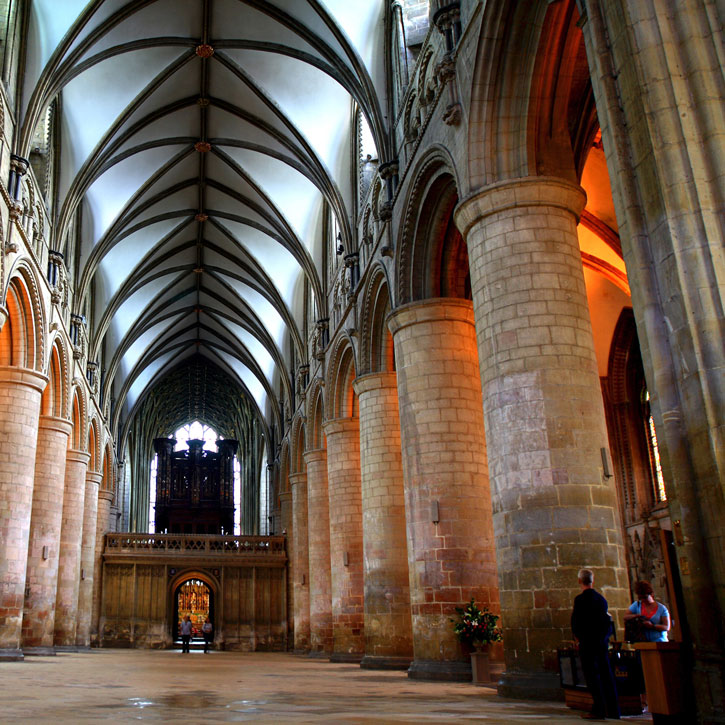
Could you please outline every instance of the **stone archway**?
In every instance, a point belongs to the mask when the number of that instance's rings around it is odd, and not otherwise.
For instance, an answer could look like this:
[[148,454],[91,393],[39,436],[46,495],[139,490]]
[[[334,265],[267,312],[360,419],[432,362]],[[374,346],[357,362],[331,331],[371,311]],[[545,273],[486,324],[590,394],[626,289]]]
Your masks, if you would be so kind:
[[185,616],[190,615],[194,627],[192,640],[202,638],[201,631],[201,626],[207,618],[216,626],[216,598],[217,588],[211,578],[197,571],[188,571],[175,578],[169,589],[169,631],[172,642],[177,642],[180,637],[180,623]]

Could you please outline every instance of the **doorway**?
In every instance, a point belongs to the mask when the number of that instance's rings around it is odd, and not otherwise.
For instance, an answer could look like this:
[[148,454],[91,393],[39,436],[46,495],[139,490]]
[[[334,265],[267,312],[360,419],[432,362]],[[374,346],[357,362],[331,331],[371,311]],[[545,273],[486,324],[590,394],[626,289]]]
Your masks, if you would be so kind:
[[212,588],[205,582],[197,578],[191,578],[180,583],[174,592],[173,600],[174,606],[174,612],[172,620],[172,641],[180,641],[180,629],[181,621],[188,615],[191,619],[193,628],[192,641],[203,639],[201,628],[204,622],[208,617],[213,623],[214,619],[214,598]]

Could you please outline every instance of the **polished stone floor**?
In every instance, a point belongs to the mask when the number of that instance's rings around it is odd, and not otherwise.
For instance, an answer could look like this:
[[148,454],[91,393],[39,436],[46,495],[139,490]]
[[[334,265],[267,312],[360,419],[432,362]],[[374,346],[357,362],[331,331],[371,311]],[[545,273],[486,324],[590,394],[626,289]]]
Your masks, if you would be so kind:
[[[582,721],[562,704],[503,700],[491,688],[459,683],[433,683],[409,680],[404,672],[365,671],[354,665],[331,663],[283,653],[268,653],[194,652],[184,655],[177,651],[135,650],[94,650],[90,652],[30,658],[18,663],[0,663],[0,722],[57,723],[129,722],[136,721],[190,723],[221,722],[449,723],[480,722],[515,724],[524,723],[569,723]],[[626,718],[637,723],[648,718]]]

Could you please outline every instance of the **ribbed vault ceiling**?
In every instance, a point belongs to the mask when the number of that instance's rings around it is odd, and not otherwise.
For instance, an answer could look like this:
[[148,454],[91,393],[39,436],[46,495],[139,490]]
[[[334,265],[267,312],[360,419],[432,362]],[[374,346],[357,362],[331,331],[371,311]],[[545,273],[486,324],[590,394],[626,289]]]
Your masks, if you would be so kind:
[[274,422],[280,387],[288,387],[292,345],[301,349],[304,280],[314,294],[315,316],[324,317],[321,283],[323,229],[327,212],[334,218],[346,248],[350,243],[354,188],[352,112],[360,107],[383,160],[386,156],[381,99],[372,90],[383,86],[381,42],[383,3],[342,0],[132,0],[32,0],[18,153],[27,156],[36,127],[52,100],[60,97],[61,149],[52,248],[66,250],[69,234],[78,239],[74,260],[67,260],[77,292],[76,312],[92,294],[89,359],[105,361],[104,394],[116,400],[114,425],[123,425],[138,403],[171,368],[189,359],[208,361],[231,377],[269,423]]

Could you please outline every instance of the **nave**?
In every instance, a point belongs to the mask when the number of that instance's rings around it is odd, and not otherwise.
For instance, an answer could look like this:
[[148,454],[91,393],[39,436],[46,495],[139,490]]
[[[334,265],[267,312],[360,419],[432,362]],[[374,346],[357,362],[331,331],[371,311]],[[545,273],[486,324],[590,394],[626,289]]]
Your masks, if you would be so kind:
[[[0,678],[3,682],[0,703],[3,723],[30,722],[39,723],[168,722],[196,724],[204,722],[332,723],[454,723],[477,722],[555,725],[580,722],[580,718],[560,704],[512,701],[496,697],[494,689],[459,683],[424,683],[406,679],[405,673],[368,672],[350,664],[334,664],[283,653],[260,653],[248,654],[225,652],[180,654],[178,650],[95,650],[90,653],[38,658],[21,668],[0,662]],[[652,722],[647,715],[626,720],[630,722]]]

